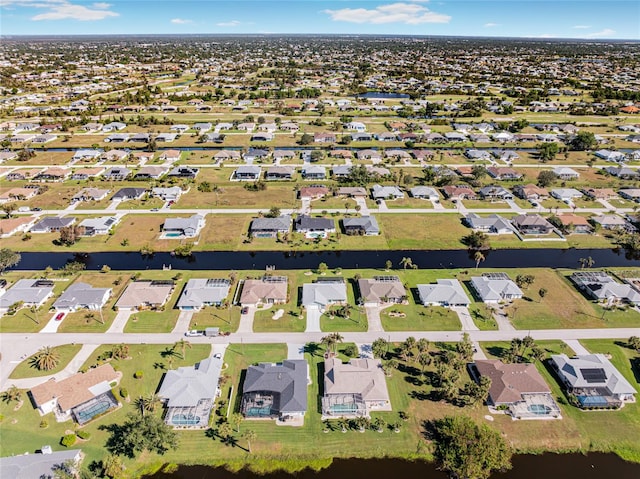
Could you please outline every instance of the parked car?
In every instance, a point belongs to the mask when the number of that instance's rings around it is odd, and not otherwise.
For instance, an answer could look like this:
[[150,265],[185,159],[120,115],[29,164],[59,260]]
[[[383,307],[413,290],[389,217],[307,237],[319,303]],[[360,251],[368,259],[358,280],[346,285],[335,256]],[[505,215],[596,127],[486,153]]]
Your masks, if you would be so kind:
[[241,314],[244,315],[248,314],[249,308],[247,307],[243,307],[241,310]]
[[31,211],[37,212],[42,211],[42,208],[38,207],[34,207],[30,209],[32,210]]
[[64,318],[65,314],[66,313],[60,312],[62,313],[58,313],[55,318],[55,321],[60,321]]
[[217,359],[221,359],[222,357],[221,353],[216,353],[212,356]]
[[149,211],[154,212],[156,212],[160,210],[157,208],[153,208]]
[[203,334],[203,332],[198,330],[190,330],[185,333],[185,336],[192,337],[202,336]]

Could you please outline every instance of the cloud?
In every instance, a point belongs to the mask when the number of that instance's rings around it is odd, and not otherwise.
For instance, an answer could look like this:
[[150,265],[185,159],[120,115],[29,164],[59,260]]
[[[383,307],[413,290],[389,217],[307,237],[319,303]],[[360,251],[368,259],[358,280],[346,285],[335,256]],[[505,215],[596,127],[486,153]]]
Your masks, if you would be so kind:
[[241,22],[237,20],[230,20],[232,21],[224,22],[220,22],[216,24],[217,26],[224,27],[235,27],[241,25],[242,22]]
[[576,25],[571,28],[576,29],[588,29],[592,27],[588,25],[587,25]]
[[374,9],[356,8],[345,8],[337,10],[323,10],[322,13],[328,14],[333,21],[337,21],[362,24],[366,23],[375,24],[401,23],[411,25],[415,25],[427,23],[449,23],[452,17],[448,15],[434,12],[423,6],[415,3],[407,3],[399,2],[391,4],[381,5]]
[[174,18],[170,20],[171,23],[180,25],[193,23],[193,21],[188,19]]
[[88,6],[71,3],[69,0],[0,0],[0,6],[5,7],[11,6],[32,8],[45,10],[44,12],[37,14],[30,19],[34,21],[53,20],[64,20],[95,21],[119,16],[119,13],[109,10],[112,5],[104,2],[96,2]]
[[487,23],[486,22],[483,26],[486,28],[490,28],[500,26],[500,24],[491,22]]
[[588,33],[590,34],[585,35],[585,38],[606,38],[610,37],[616,33],[616,31],[612,29],[608,28],[606,28],[598,32]]

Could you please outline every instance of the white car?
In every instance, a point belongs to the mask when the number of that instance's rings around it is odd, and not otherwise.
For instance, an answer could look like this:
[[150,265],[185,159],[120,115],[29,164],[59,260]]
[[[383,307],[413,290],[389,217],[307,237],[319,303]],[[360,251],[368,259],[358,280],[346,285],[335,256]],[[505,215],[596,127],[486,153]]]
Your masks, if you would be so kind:
[[194,330],[190,330],[185,333],[185,336],[192,337],[202,336],[203,334],[203,332],[202,331]]

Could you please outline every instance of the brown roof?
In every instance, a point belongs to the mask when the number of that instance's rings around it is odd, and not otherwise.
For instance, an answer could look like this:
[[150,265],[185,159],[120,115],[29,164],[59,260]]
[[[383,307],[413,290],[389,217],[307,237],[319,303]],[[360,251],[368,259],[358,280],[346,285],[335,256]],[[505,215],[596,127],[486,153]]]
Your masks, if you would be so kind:
[[526,184],[528,185],[523,185],[519,187],[518,188],[523,192],[525,196],[528,196],[534,194],[540,196],[549,196],[548,190],[544,188],[538,187],[537,185],[533,184]]
[[110,364],[105,364],[98,367],[91,369],[85,373],[78,373],[68,378],[58,382],[53,379],[45,382],[31,389],[31,393],[35,402],[38,406],[47,402],[53,399],[56,399],[62,411],[67,411],[90,400],[95,396],[89,389],[104,382],[109,383],[118,379],[118,375]]
[[24,217],[6,218],[0,219],[0,234],[9,234],[13,232],[17,228],[25,224],[27,224],[35,220],[35,218],[31,216],[22,216]]
[[286,302],[287,296],[287,282],[266,282],[261,279],[256,280],[252,279],[244,280],[240,301],[241,304],[254,304],[271,299],[277,301]]
[[476,360],[475,365],[480,375],[491,378],[491,384],[489,395],[494,405],[517,402],[522,400],[522,394],[529,393],[550,393],[550,390],[542,377],[537,370],[534,364],[505,364],[498,360]]
[[344,363],[338,358],[333,357],[325,359],[325,376],[324,374],[325,395],[338,394],[360,394],[365,401],[389,401],[389,395],[383,370],[379,359],[369,359],[365,358],[355,359],[351,359],[348,363]]
[[329,193],[329,189],[324,186],[310,186],[308,187],[304,187],[300,189],[299,194],[300,197],[310,197],[312,198],[317,197],[321,197],[325,196]]
[[575,226],[590,226],[590,225],[586,218],[581,216],[570,213],[564,214],[558,214],[557,217],[564,226],[572,224]]
[[151,281],[135,281],[130,283],[117,301],[116,306],[120,308],[134,308],[146,305],[161,305],[166,302],[173,289],[174,285],[167,283],[155,283]]
[[394,279],[389,281],[385,280],[382,281],[374,278],[372,279],[358,279],[358,286],[362,297],[367,301],[384,302],[382,298],[388,298],[390,299],[406,297],[407,295],[405,288],[399,278],[395,277]]
[[617,197],[617,193],[613,189],[609,188],[588,188],[583,191],[587,195],[597,199],[607,199]]

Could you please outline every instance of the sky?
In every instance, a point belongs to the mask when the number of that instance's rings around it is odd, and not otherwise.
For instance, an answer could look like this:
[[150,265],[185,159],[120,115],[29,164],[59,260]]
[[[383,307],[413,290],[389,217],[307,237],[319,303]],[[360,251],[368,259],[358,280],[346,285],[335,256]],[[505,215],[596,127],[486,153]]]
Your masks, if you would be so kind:
[[552,38],[619,39],[640,40],[640,0],[585,0],[579,1],[545,0],[313,0],[110,0],[103,2],[80,0],[0,0],[0,35],[131,34],[283,34],[287,33],[310,34],[384,34]]

